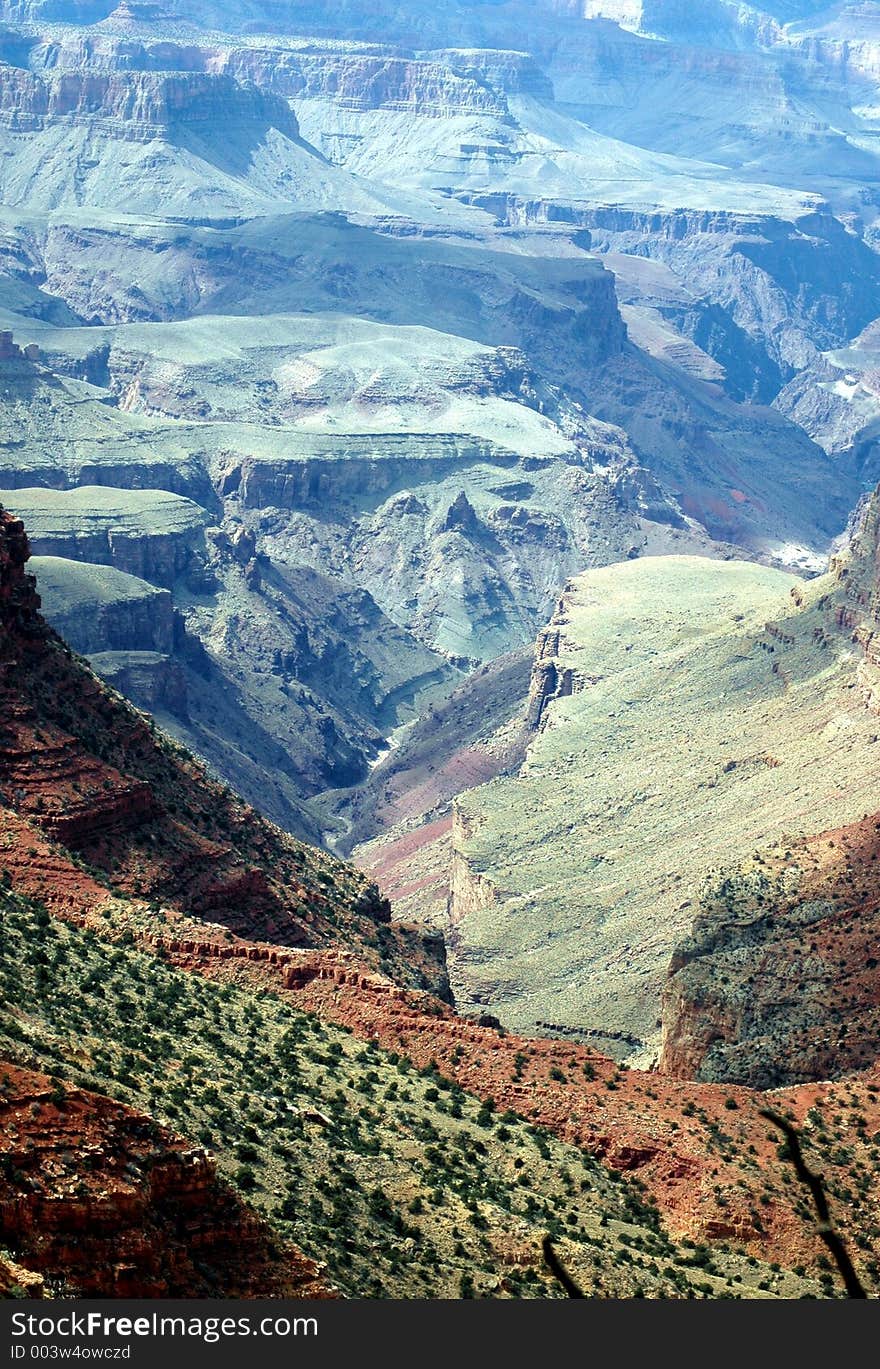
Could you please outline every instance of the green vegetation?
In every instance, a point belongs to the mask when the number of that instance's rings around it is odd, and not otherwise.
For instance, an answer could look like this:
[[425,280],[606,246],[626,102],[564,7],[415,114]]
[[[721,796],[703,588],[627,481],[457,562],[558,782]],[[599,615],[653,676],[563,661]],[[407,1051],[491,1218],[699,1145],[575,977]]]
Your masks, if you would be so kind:
[[[0,1021],[0,1049],[6,1057],[139,1107],[217,1154],[222,1173],[304,1250],[327,1263],[331,1278],[347,1292],[376,1296],[457,1295],[463,1276],[472,1279],[477,1294],[503,1289],[513,1295],[555,1294],[536,1261],[538,1238],[545,1228],[583,1248],[589,1264],[624,1292],[614,1272],[616,1239],[606,1234],[594,1248],[600,1218],[611,1219],[610,1231],[639,1235],[668,1259],[672,1250],[634,1190],[614,1180],[588,1158],[506,1115],[503,1142],[493,1139],[494,1112],[431,1071],[417,1072],[406,1060],[363,1045],[344,1032],[265,995],[259,996],[178,972],[127,945],[114,945],[55,920],[39,905],[4,894],[0,978],[4,1007]],[[530,1265],[502,1267],[506,1250],[523,1251]],[[587,1193],[569,1177],[573,1168],[587,1181]],[[518,1158],[529,1178],[516,1183]]]
[[256,994],[177,971],[128,944],[112,944],[51,917],[41,905],[2,892],[0,1052],[6,1058],[121,1100],[216,1152],[222,1173],[305,1252],[327,1263],[330,1278],[349,1294],[372,1296],[458,1296],[465,1280],[477,1295],[558,1296],[538,1257],[541,1233],[551,1231],[577,1278],[597,1292],[624,1296],[639,1285],[647,1296],[702,1295],[690,1276],[691,1261],[661,1233],[657,1213],[638,1192],[587,1156],[507,1112],[500,1119],[490,1103],[477,1101],[433,1069],[416,1070],[405,1057],[381,1051],[267,994]]
[[[505,983],[503,1024],[527,1033],[540,1021],[593,1032],[596,1047],[621,1059],[656,1050],[662,992],[672,952],[700,912],[692,895],[711,868],[734,865],[776,830],[803,834],[862,817],[876,799],[875,725],[853,686],[854,668],[848,635],[817,643],[828,616],[814,607],[827,579],[804,587],[786,573],[744,561],[709,561],[691,556],[663,556],[586,571],[574,579],[565,594],[553,664],[556,682],[571,676],[572,692],[549,699],[520,773],[499,777],[460,795],[459,889],[479,878],[481,897],[461,907],[459,1000],[463,1005],[493,1003],[495,984]],[[832,783],[839,756],[825,725],[847,737],[846,787]]]

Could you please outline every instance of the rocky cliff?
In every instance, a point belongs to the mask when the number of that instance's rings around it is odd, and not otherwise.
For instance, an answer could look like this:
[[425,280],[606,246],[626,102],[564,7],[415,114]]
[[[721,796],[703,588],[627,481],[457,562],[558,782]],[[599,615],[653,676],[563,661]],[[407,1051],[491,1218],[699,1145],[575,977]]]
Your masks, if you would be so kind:
[[[665,263],[698,294],[715,305],[766,353],[758,397],[769,401],[792,375],[825,350],[856,334],[880,311],[880,277],[875,256],[861,239],[850,232],[825,209],[806,210],[790,219],[727,213],[640,213],[614,208],[586,211],[583,222],[591,229],[595,250],[647,257]],[[732,384],[744,384],[732,366]],[[710,351],[716,346],[708,336]]]
[[147,72],[122,75],[87,72],[79,69],[43,76],[14,67],[0,66],[0,122],[18,132],[34,132],[60,122],[108,124],[119,137],[147,141],[162,134],[201,129],[212,130],[221,119],[224,123],[248,122],[275,127],[292,139],[298,138],[298,123],[286,103],[223,74]]
[[51,557],[31,557],[30,567],[37,580],[43,612],[74,650],[82,654],[103,652],[150,651],[167,655],[174,649],[175,633],[174,611],[170,592],[113,568]]
[[878,821],[874,817],[809,838],[792,838],[761,851],[740,871],[726,871],[707,882],[700,899],[700,912],[689,937],[674,951],[664,998],[664,1036],[659,1068],[677,1077],[740,1083],[762,1089],[848,1075],[871,1064],[880,1052],[880,981],[876,951],[878,903],[874,871],[877,857]]
[[478,115],[509,116],[505,94],[524,94],[552,98],[552,85],[530,54],[516,51],[465,49],[440,50],[402,56],[361,46],[319,43],[266,47],[253,40],[245,45],[191,43],[120,37],[108,32],[83,37],[69,29],[43,38],[10,34],[0,38],[0,59],[38,73],[95,71],[109,76],[127,71],[220,75],[293,101],[323,99],[353,110],[391,109],[429,118]]
[[0,1238],[18,1266],[7,1275],[11,1287],[30,1296],[128,1298],[185,1297],[325,1297],[330,1294],[315,1263],[281,1241],[218,1175],[214,1158],[151,1120],[109,1099],[4,1063],[0,1088],[0,1154],[4,1176],[0,1180]]
[[203,530],[209,519],[207,513],[193,502],[166,492],[119,491],[105,486],[82,486],[71,492],[32,488],[0,492],[4,504],[26,519],[32,531],[31,541],[36,554],[111,566],[127,575],[162,586],[169,586],[188,571],[195,571],[204,545]]

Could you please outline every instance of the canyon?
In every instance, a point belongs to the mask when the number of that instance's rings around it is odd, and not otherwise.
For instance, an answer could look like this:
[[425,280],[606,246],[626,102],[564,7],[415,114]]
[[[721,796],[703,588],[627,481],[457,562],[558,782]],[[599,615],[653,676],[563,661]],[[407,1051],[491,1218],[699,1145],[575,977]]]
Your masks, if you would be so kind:
[[[789,1196],[786,1163],[761,1117],[762,1095],[749,1088],[626,1071],[592,1047],[506,1033],[490,1018],[463,1017],[444,1001],[441,944],[422,930],[389,922],[390,912],[361,874],[295,841],[219,788],[192,758],[98,680],[41,620],[21,523],[5,514],[0,521],[0,594],[4,736],[0,752],[2,908],[0,1067],[0,1231],[2,1279],[16,1295],[157,1294],[442,1296],[472,1288],[489,1297],[559,1296],[540,1255],[542,1233],[554,1232],[574,1273],[595,1296],[804,1297],[831,1293],[809,1224]],[[847,1080],[845,1099],[828,1081],[786,1090],[782,1102],[807,1124],[818,1155],[849,1145],[853,1178],[874,1170],[880,1097],[874,1064]],[[870,1185],[863,1200],[841,1204],[844,1229],[861,1238],[879,1222]],[[878,1266],[866,1255],[865,1278],[875,1279]],[[64,726],[65,764],[55,764]],[[387,1180],[375,1189],[377,1156]]]
[[[555,1296],[538,1251],[543,1227],[596,1296],[812,1296],[832,1291],[760,1110],[763,1089],[778,1089],[817,1158],[846,1147],[845,1175],[860,1195],[874,1168],[880,1026],[875,962],[878,325],[880,306],[879,24],[870,3],[576,0],[336,3],[0,0],[0,507],[0,899],[24,968],[3,961],[3,1098],[13,1139],[0,1175],[0,1283],[34,1292],[346,1296]],[[872,1289],[878,1214],[842,1178],[834,1197]],[[78,1196],[62,1163],[67,1131],[116,1137]],[[199,1047],[181,1009],[163,1057],[147,1041],[168,1000],[199,1018]],[[136,1230],[114,1282],[108,1233],[129,1213]],[[377,1128],[379,1152],[347,1118],[365,1106]],[[253,1038],[259,1083],[251,1090],[238,1039]],[[254,1266],[250,1282],[229,1234],[239,1225]],[[221,1084],[235,1100],[227,1126],[212,1098]],[[387,1170],[387,1206],[377,1199],[374,1160]],[[110,972],[116,1018],[94,986]],[[355,1212],[348,1248],[340,1215],[346,1194]],[[527,1202],[518,1173],[541,1161]],[[47,1175],[25,1162],[45,1139]]]
[[[531,732],[519,764],[509,774],[463,793],[454,801],[448,907],[453,985],[460,1006],[481,1004],[521,1031],[554,1025],[625,1060],[658,1049],[659,1010],[669,958],[697,915],[708,955],[725,917],[704,911],[728,884],[716,869],[750,857],[742,876],[745,908],[732,915],[730,956],[737,964],[748,941],[750,879],[757,880],[753,896],[768,905],[768,935],[803,879],[796,852],[815,832],[860,821],[874,810],[877,726],[872,648],[877,571],[874,553],[864,554],[878,515],[876,494],[863,512],[864,525],[827,574],[807,582],[742,561],[701,562],[696,558],[644,558],[605,570],[586,572],[570,583],[538,644],[525,723]],[[762,846],[778,833],[778,885],[763,892]],[[751,965],[749,980],[775,998],[768,974]],[[819,1004],[803,1009],[819,1031],[826,1025]],[[698,956],[679,978],[696,980]],[[710,981],[721,973],[713,960]]]

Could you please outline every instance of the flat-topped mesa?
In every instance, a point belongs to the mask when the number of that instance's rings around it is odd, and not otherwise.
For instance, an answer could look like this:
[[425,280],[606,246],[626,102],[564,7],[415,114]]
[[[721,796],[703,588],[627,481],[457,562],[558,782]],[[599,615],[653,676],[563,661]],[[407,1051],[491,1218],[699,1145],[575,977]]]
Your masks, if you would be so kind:
[[231,76],[202,72],[135,72],[113,73],[69,71],[42,76],[20,68],[0,65],[0,122],[17,132],[32,132],[61,120],[82,124],[98,122],[112,126],[117,135],[147,140],[160,131],[213,128],[233,122],[275,127],[292,139],[300,137],[296,118],[284,100],[235,81]]
[[243,49],[209,56],[212,69],[226,71],[238,80],[259,82],[260,86],[291,99],[325,99],[352,110],[396,110],[416,113],[422,117],[447,117],[451,114],[508,117],[505,97],[474,73],[455,70],[442,61],[420,60],[392,56],[342,52],[298,53]]
[[[285,99],[324,99],[353,110],[389,109],[416,112],[423,117],[446,117],[452,114],[486,115],[503,118],[509,115],[503,90],[538,92],[548,85],[530,59],[521,54],[497,53],[427,53],[416,58],[388,53],[349,51],[344,49],[296,51],[276,48],[199,46],[169,42],[149,43],[70,35],[63,39],[34,45],[27,54],[28,68],[33,72],[112,75],[138,73],[188,74],[222,78]],[[0,57],[6,50],[16,67],[20,49],[0,42]]]
[[107,485],[81,486],[71,491],[36,487],[0,491],[2,503],[23,517],[29,530],[31,548],[36,556],[56,557],[108,566],[156,585],[171,586],[179,576],[203,574],[205,552],[204,529],[211,519],[208,513],[189,499],[160,490],[119,490]]
[[[23,64],[32,72],[127,73],[135,72],[206,73],[224,76],[286,99],[323,99],[353,110],[400,110],[431,118],[458,115],[509,117],[506,95],[525,95],[548,100],[553,98],[552,85],[529,54],[508,51],[453,49],[406,54],[335,47],[324,50],[318,42],[303,50],[278,47],[236,46],[149,41],[90,33],[87,38],[73,32],[29,45]],[[19,35],[0,36],[0,58],[17,67],[22,60]]]
[[[0,506],[0,630],[5,638],[18,633],[33,634],[43,626],[39,616],[40,600],[36,590],[36,579],[24,570],[31,551],[22,521],[14,517]],[[5,640],[0,647],[6,647]]]

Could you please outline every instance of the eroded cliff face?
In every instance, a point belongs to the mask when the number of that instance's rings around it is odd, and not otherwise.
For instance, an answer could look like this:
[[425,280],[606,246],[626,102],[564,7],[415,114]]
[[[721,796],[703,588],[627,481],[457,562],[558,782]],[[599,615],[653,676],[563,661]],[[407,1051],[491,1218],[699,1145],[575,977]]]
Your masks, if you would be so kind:
[[37,594],[35,577],[24,570],[30,555],[30,548],[22,520],[10,516],[4,511],[0,511],[0,594],[0,616],[5,638],[4,646],[10,644],[17,635],[28,636],[39,631],[39,618],[40,600]]
[[60,122],[109,124],[118,137],[147,141],[167,132],[213,128],[219,119],[226,123],[249,122],[276,127],[293,140],[298,137],[298,126],[289,106],[252,86],[243,86],[224,74],[151,72],[117,74],[71,70],[45,76],[8,66],[0,66],[0,122],[17,132],[34,132]]
[[403,56],[360,45],[305,43],[267,47],[252,39],[245,45],[152,40],[147,36],[123,38],[110,32],[95,32],[84,38],[69,29],[43,37],[36,34],[0,36],[0,59],[39,72],[90,71],[109,74],[125,71],[221,74],[290,99],[329,99],[347,108],[404,110],[426,118],[474,114],[509,115],[505,94],[552,97],[552,84],[529,53],[491,49],[442,49]]
[[310,1298],[332,1296],[315,1263],[281,1241],[218,1175],[213,1157],[142,1115],[108,1099],[4,1062],[0,1087],[0,1151],[4,1171],[0,1183],[0,1237],[13,1258],[0,1272],[7,1289],[29,1296],[126,1297],[283,1297]]
[[106,486],[80,486],[74,491],[58,491],[36,488],[0,492],[5,505],[14,507],[33,530],[30,540],[36,554],[114,567],[125,574],[166,588],[188,573],[195,578],[199,566],[204,564],[204,528],[209,519],[205,510],[182,497],[165,492],[120,491]]
[[661,318],[719,363],[716,376],[732,396],[769,403],[796,374],[819,361],[822,351],[840,346],[872,322],[880,308],[880,279],[876,256],[864,239],[847,228],[819,202],[806,203],[784,215],[769,211],[759,215],[733,211],[592,205],[577,201],[568,206],[539,199],[530,202],[513,194],[475,195],[472,200],[513,225],[565,220],[590,232],[591,247],[615,275],[633,339],[650,350],[650,317]]
[[168,656],[175,646],[175,619],[171,593],[146,581],[111,568],[52,556],[31,558],[30,566],[38,581],[43,612],[74,650],[86,655],[105,652],[148,651]]

